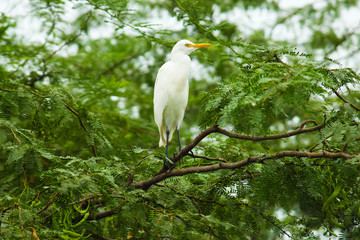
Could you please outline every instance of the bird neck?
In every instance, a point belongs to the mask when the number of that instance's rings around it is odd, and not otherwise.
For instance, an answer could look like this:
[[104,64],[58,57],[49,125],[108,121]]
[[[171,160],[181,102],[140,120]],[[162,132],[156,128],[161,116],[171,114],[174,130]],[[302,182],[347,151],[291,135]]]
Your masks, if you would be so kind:
[[188,55],[181,53],[173,53],[172,51],[171,56],[171,61],[175,63],[190,63],[190,57]]

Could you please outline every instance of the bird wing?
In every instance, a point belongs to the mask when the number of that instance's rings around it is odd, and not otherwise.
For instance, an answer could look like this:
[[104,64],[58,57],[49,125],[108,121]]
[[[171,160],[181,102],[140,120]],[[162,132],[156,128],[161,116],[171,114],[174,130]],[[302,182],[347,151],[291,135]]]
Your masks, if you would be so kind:
[[171,67],[169,62],[167,62],[160,68],[158,73],[157,76],[154,89],[154,97],[153,101],[154,105],[154,115],[155,121],[159,129],[160,135],[160,141],[159,146],[162,146],[166,144],[166,138],[165,140],[166,132],[166,128],[163,117],[163,114],[167,104],[168,103],[169,93],[167,86],[167,82],[168,76],[167,72],[168,73],[167,69]]

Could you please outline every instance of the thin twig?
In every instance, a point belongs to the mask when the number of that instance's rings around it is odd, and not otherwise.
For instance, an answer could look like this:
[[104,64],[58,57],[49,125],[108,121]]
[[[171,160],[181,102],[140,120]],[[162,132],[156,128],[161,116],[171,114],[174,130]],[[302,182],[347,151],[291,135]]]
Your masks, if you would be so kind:
[[202,25],[200,23],[197,19],[197,17],[193,16],[193,14],[186,8],[176,0],[174,1],[178,8],[180,9],[188,15],[189,19],[195,26],[198,30],[199,32],[207,34],[209,37],[215,40],[219,43],[228,48],[234,53],[237,55],[239,55],[239,54],[230,44],[219,38],[215,36],[212,32],[208,30]]
[[192,203],[198,208],[199,215],[200,213],[202,215],[203,214],[202,211],[201,207],[197,204],[194,198],[191,198]]
[[333,88],[332,87],[333,92],[344,102],[348,104],[354,109],[357,111],[360,111],[360,108],[356,107],[356,106],[345,99]]
[[35,197],[33,198],[32,202],[33,202],[38,199],[39,196],[44,192],[50,189],[48,188],[44,188],[44,189],[38,192],[37,193]]
[[101,73],[100,72],[99,77],[103,75],[105,75],[109,73],[110,72],[111,72],[117,67],[122,65],[126,62],[136,58],[140,56],[141,56],[147,52],[147,50],[145,51],[143,51],[135,54],[131,56],[129,56],[115,63],[110,67]]
[[329,55],[337,50],[337,48],[349,39],[355,34],[357,34],[360,25],[360,21],[353,29],[345,34],[337,41],[336,42],[332,48],[325,53],[325,57],[328,57]]
[[[85,132],[90,137],[89,131],[86,128],[81,118],[80,112],[79,114],[77,111],[64,101],[63,101],[66,108],[71,112],[77,117],[79,122],[81,126]],[[98,157],[96,148],[94,144],[91,144],[91,151],[95,157]]]
[[95,239],[102,240],[115,240],[117,239],[110,238],[106,238],[97,234],[90,233],[88,233],[92,235],[90,236]]
[[237,205],[242,205],[247,207],[251,209],[256,212],[268,222],[270,223],[276,227],[282,232],[286,235],[291,239],[294,239],[291,235],[287,233],[284,229],[273,221],[263,213],[262,212],[258,210],[246,203],[242,202],[241,203],[237,203]]
[[189,197],[187,198],[195,199],[201,202],[212,203],[214,203],[223,207],[225,206],[225,205],[213,199],[202,199],[197,197],[193,195],[186,194],[183,196]]
[[92,12],[90,11],[83,25],[80,29],[78,33],[71,38],[66,41],[60,46],[50,54],[46,57],[41,60],[45,63],[56,54],[64,47],[67,45],[68,45],[73,42],[81,35],[83,31],[87,28],[88,22],[92,16]]
[[[326,140],[333,136],[335,134],[333,133],[331,134],[325,138],[324,139],[321,143],[322,143],[325,145],[327,145],[327,144]],[[315,149],[320,143],[315,144],[313,147],[311,147],[309,151],[312,152],[315,150]]]
[[77,201],[76,201],[68,204],[71,205],[76,205],[80,203],[83,203],[91,199],[92,199],[97,196],[102,196],[102,194],[97,194],[95,195],[90,195],[87,197],[83,199],[81,199]]
[[174,192],[175,193],[179,195],[184,196],[191,199],[195,199],[202,202],[210,203],[214,203],[223,207],[225,206],[225,205],[213,199],[204,199],[197,197],[193,195],[188,194],[184,194],[171,187],[171,186],[159,184],[156,184],[156,186],[161,187],[168,188]]
[[20,145],[21,143],[21,142],[17,136],[16,135],[12,128],[10,128],[11,131],[14,137],[19,143]]
[[225,159],[221,158],[210,157],[201,155],[197,155],[191,154],[188,153],[187,155],[195,158],[199,158],[212,161],[227,162]]
[[57,192],[50,200],[41,210],[36,213],[37,215],[46,210],[50,205],[60,194],[60,192]]
[[314,120],[309,119],[311,120],[306,120],[300,124],[300,127],[299,125],[298,130],[300,130],[304,128],[306,124],[311,123],[309,122],[316,124],[314,125],[318,126],[318,123]]

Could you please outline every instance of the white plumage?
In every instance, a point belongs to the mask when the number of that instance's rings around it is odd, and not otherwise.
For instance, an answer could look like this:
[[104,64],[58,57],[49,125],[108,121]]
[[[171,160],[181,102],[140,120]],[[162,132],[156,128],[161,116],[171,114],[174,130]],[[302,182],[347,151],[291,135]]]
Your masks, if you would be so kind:
[[[175,44],[171,52],[171,60],[162,65],[158,72],[154,89],[154,111],[155,121],[158,126],[160,135],[159,146],[167,146],[168,143],[172,138],[174,131],[177,130],[179,135],[179,129],[183,119],[186,106],[187,106],[189,90],[188,78],[190,70],[190,59],[189,54],[199,48],[211,46],[211,44],[195,44],[187,40],[181,40]],[[179,137],[179,147],[181,151],[180,136]]]

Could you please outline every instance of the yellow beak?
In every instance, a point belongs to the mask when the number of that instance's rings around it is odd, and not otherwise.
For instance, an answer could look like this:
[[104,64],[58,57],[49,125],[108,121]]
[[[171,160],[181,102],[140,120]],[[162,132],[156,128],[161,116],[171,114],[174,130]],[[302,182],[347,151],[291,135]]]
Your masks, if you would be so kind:
[[212,44],[206,43],[202,43],[200,44],[189,44],[188,47],[199,48],[212,46]]

